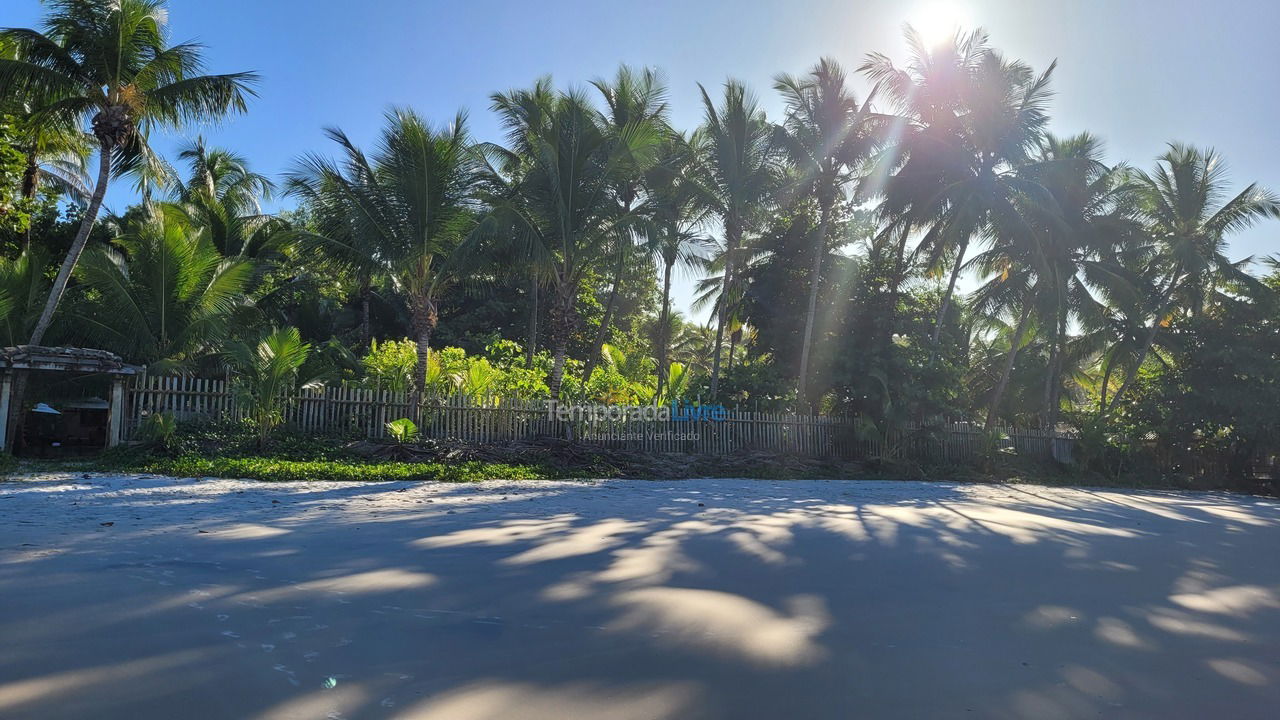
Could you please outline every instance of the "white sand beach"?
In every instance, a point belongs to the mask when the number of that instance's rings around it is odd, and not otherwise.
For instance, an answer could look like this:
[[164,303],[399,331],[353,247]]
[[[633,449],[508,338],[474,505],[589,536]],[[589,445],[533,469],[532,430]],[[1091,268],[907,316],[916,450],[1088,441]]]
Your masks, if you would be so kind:
[[0,718],[416,718],[425,720],[735,718],[1273,718],[1280,696],[1280,504],[1271,499],[1209,494],[904,482],[705,480],[422,484],[309,484],[60,473],[0,483]]

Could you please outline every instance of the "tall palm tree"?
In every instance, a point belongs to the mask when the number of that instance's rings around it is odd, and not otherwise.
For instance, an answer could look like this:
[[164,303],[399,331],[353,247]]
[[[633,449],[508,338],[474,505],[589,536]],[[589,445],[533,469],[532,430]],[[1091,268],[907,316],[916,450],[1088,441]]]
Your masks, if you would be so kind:
[[693,152],[685,137],[674,135],[663,141],[659,151],[659,158],[645,175],[645,186],[647,190],[646,208],[650,225],[646,232],[646,248],[662,265],[662,291],[657,337],[655,338],[658,376],[655,394],[662,396],[669,369],[669,352],[672,334],[671,290],[673,271],[677,266],[690,267],[697,265],[708,242],[698,231],[709,212],[703,193],[692,174]]
[[[40,190],[63,195],[72,202],[82,205],[88,200],[87,161],[92,148],[93,138],[77,128],[38,121],[29,97],[0,97],[0,117],[4,117],[3,128],[6,144],[23,156],[24,164],[18,186],[17,197],[25,202],[28,208],[33,207]],[[7,37],[0,35],[0,59],[15,61],[18,57],[17,49]],[[29,223],[25,232],[25,246],[30,247],[33,227]]]
[[[1053,200],[1053,212],[1045,215],[1034,203],[1023,211],[1042,236],[1043,267],[1047,275],[1046,292],[1041,299],[1045,315],[1040,322],[1047,333],[1048,360],[1044,380],[1041,418],[1043,427],[1051,428],[1056,424],[1068,351],[1068,326],[1074,319],[1088,336],[1107,323],[1106,297],[1117,298],[1131,289],[1128,274],[1118,259],[1120,254],[1145,239],[1136,217],[1133,185],[1125,180],[1126,168],[1110,168],[1101,162],[1102,144],[1095,136],[1085,133],[1063,139],[1047,133],[1031,161],[1017,172],[1046,191]],[[1093,345],[1088,340],[1076,345]]]
[[[313,268],[320,272],[332,271],[336,276],[354,278],[359,306],[358,336],[361,347],[368,347],[372,341],[371,322],[371,300],[376,282],[380,282],[386,269],[378,253],[376,239],[358,233],[356,217],[344,188],[348,182],[372,182],[361,178],[370,166],[361,152],[350,156],[338,178],[326,170],[317,175],[313,172],[315,161],[310,159],[303,160],[286,176],[285,189],[286,194],[299,198],[307,220],[289,231],[291,242],[296,242]],[[412,371],[406,375],[410,381],[405,390],[412,387]]]
[[440,294],[457,279],[457,251],[475,223],[474,190],[479,179],[463,112],[459,112],[450,126],[433,127],[411,110],[394,108],[387,113],[376,153],[371,159],[341,130],[329,129],[328,136],[340,145],[344,156],[341,163],[317,156],[307,156],[289,175],[290,190],[321,203],[320,231],[300,233],[304,242],[332,251],[335,258],[361,263],[369,258],[389,276],[406,299],[418,355],[414,390],[420,398],[426,387],[430,340],[437,323]]
[[17,59],[0,59],[0,96],[28,98],[41,122],[71,126],[88,119],[98,146],[99,160],[96,182],[80,227],[54,281],[44,309],[32,332],[29,344],[38,345],[45,334],[95,222],[113,172],[130,168],[145,156],[146,134],[154,126],[180,127],[184,122],[216,119],[231,111],[243,111],[256,75],[249,73],[202,75],[202,47],[194,42],[167,46],[165,3],[160,0],[118,0],[108,3],[85,0],[52,0],[44,31],[9,28],[2,35],[17,48]]
[[195,227],[208,229],[212,242],[224,256],[260,257],[282,249],[287,223],[276,217],[262,213],[261,202],[271,197],[275,189],[274,183],[264,175],[252,171],[245,157],[226,149],[207,146],[202,136],[181,148],[177,156],[189,165],[189,175],[185,180],[179,179],[174,184],[174,201],[165,207]]
[[513,238],[526,249],[532,266],[543,269],[553,295],[550,306],[550,341],[553,360],[548,385],[552,399],[559,398],[571,332],[576,322],[575,302],[587,274],[609,258],[617,244],[630,236],[640,223],[640,214],[617,203],[614,192],[621,180],[632,175],[635,159],[655,150],[659,137],[649,125],[636,124],[624,132],[613,132],[602,115],[580,91],[555,92],[545,77],[531,89],[494,94],[493,105],[507,130],[509,148],[488,144],[479,149],[486,163],[491,211],[480,236]]
[[1216,152],[1172,142],[1151,173],[1135,172],[1134,182],[1155,248],[1154,264],[1162,273],[1146,307],[1149,321],[1141,344],[1126,377],[1103,412],[1104,417],[1119,405],[1153,346],[1160,329],[1168,325],[1172,314],[1179,311],[1195,314],[1202,310],[1216,288],[1225,282],[1238,282],[1253,288],[1259,283],[1242,268],[1251,260],[1233,261],[1226,256],[1226,236],[1266,218],[1280,218],[1280,197],[1252,183],[1228,200],[1225,164]]
[[916,231],[936,225],[941,218],[937,190],[963,177],[964,156],[947,152],[958,145],[948,138],[959,134],[960,87],[974,71],[984,54],[990,51],[985,32],[978,31],[956,36],[950,41],[930,48],[910,25],[903,32],[912,56],[907,66],[899,68],[888,56],[878,53],[869,54],[858,70],[874,83],[878,93],[888,99],[896,109],[873,170],[858,190],[864,199],[880,197],[877,209],[883,228],[875,242],[892,272],[887,280],[889,293],[895,297],[908,272],[907,246]]
[[973,238],[994,233],[996,225],[1018,225],[1017,195],[1025,200],[1046,195],[1015,172],[1036,148],[1048,118],[1049,82],[1056,63],[1038,76],[1023,62],[1007,60],[988,46],[986,33],[956,34],[951,42],[928,47],[910,26],[905,33],[914,56],[906,68],[897,68],[886,56],[872,55],[861,69],[898,105],[897,142],[885,159],[886,166],[898,166],[897,172],[883,184],[886,199],[881,211],[904,240],[913,229],[928,228],[918,245],[928,267],[936,267],[950,257],[951,267],[947,287],[938,310],[932,340],[935,353],[968,247]]
[[798,402],[807,403],[809,368],[823,260],[828,252],[829,234],[837,207],[846,199],[846,189],[856,178],[877,145],[885,122],[870,110],[871,96],[860,105],[848,85],[844,69],[834,60],[824,57],[807,75],[798,78],[783,73],[775,78],[775,89],[783,95],[786,103],[786,116],[779,135],[780,144],[790,162],[794,175],[791,191],[798,198],[812,198],[817,203],[819,223],[813,235],[812,259],[808,278],[809,290],[797,380]]
[[[623,64],[612,80],[598,79],[591,82],[605,100],[607,128],[611,133],[622,135],[637,132],[643,126],[644,132],[659,135],[669,132],[667,117],[667,90],[659,72],[648,67],[637,71]],[[623,281],[628,270],[637,260],[634,236],[627,235],[616,238],[615,263],[611,273],[611,286],[602,319],[587,354],[584,366],[584,378],[589,378],[599,358],[603,357],[601,349],[608,337]],[[646,151],[634,157],[623,157],[612,195],[624,213],[629,212],[642,198],[645,171],[653,163],[653,153]]]
[[[736,279],[736,257],[745,233],[758,224],[781,178],[778,147],[775,141],[775,133],[753,95],[740,82],[729,80],[724,84],[722,102],[717,106],[703,86],[699,85],[704,107],[704,121],[692,140],[699,157],[700,180],[706,191],[707,203],[722,222],[726,260],[723,271],[721,298],[732,297]],[[710,385],[711,399],[715,399],[718,389],[722,350],[730,303],[721,301],[718,308]]]

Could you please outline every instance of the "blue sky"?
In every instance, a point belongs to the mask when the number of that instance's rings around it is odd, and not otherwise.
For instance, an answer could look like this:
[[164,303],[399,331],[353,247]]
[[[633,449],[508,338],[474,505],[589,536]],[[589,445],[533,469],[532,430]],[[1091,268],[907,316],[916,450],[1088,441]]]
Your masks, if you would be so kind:
[[[989,30],[994,46],[1041,69],[1057,57],[1052,129],[1060,133],[1088,130],[1105,138],[1110,157],[1147,168],[1169,139],[1214,146],[1225,156],[1238,184],[1253,180],[1280,191],[1280,142],[1276,142],[1280,99],[1274,75],[1280,66],[1280,4],[1262,0],[1142,0],[956,0],[851,1],[657,0],[635,3],[541,0],[537,2],[370,0],[171,0],[170,27],[174,41],[194,39],[207,44],[210,71],[256,70],[264,77],[249,113],[216,126],[190,130],[247,155],[260,172],[279,173],[304,151],[329,151],[320,128],[337,124],[363,143],[372,139],[388,104],[410,105],[433,119],[448,120],[459,106],[469,109],[474,133],[483,140],[500,140],[499,128],[488,110],[490,92],[524,86],[548,72],[561,84],[580,84],[612,73],[619,63],[660,67],[669,81],[674,122],[688,129],[701,117],[696,82],[712,87],[731,75],[754,87],[772,118],[782,109],[770,86],[776,72],[801,72],[827,54],[853,68],[872,50],[903,58],[902,23],[941,24],[954,20]],[[1280,253],[1280,223],[1244,232],[1233,245],[1235,256]],[[37,26],[43,13],[38,0],[5,0],[0,26]],[[122,183],[107,199],[116,208],[133,199]],[[678,283],[679,305],[687,305],[692,281]],[[166,152],[178,138],[157,142]]]

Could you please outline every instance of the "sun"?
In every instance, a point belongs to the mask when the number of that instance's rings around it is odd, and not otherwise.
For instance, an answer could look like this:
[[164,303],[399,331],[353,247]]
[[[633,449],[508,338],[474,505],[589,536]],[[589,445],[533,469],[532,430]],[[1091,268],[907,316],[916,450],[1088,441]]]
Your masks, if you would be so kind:
[[949,41],[959,31],[972,28],[972,20],[967,8],[963,4],[947,0],[936,0],[918,5],[906,20],[920,35],[924,43],[930,48]]

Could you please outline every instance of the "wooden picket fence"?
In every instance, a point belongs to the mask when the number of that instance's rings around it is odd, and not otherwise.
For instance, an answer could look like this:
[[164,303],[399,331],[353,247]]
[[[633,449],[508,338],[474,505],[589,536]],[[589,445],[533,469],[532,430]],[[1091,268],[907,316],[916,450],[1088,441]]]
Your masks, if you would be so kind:
[[[423,437],[456,439],[476,443],[493,443],[551,437],[569,437],[581,442],[613,448],[654,452],[723,455],[759,451],[812,457],[858,459],[877,457],[939,462],[964,462],[987,450],[981,428],[966,422],[925,425],[910,424],[885,434],[857,431],[858,423],[851,417],[728,409],[723,419],[667,420],[592,417],[563,420],[550,411],[546,400],[458,396],[428,398],[417,417]],[[387,437],[386,423],[402,417],[415,417],[407,393],[337,386],[302,390],[285,402],[285,425],[303,433],[346,434],[375,439]],[[139,375],[129,388],[124,437],[135,440],[144,418],[155,413],[171,413],[180,423],[243,418],[227,379]],[[1066,434],[1001,427],[1001,449],[1024,456],[1070,461],[1073,438]]]

